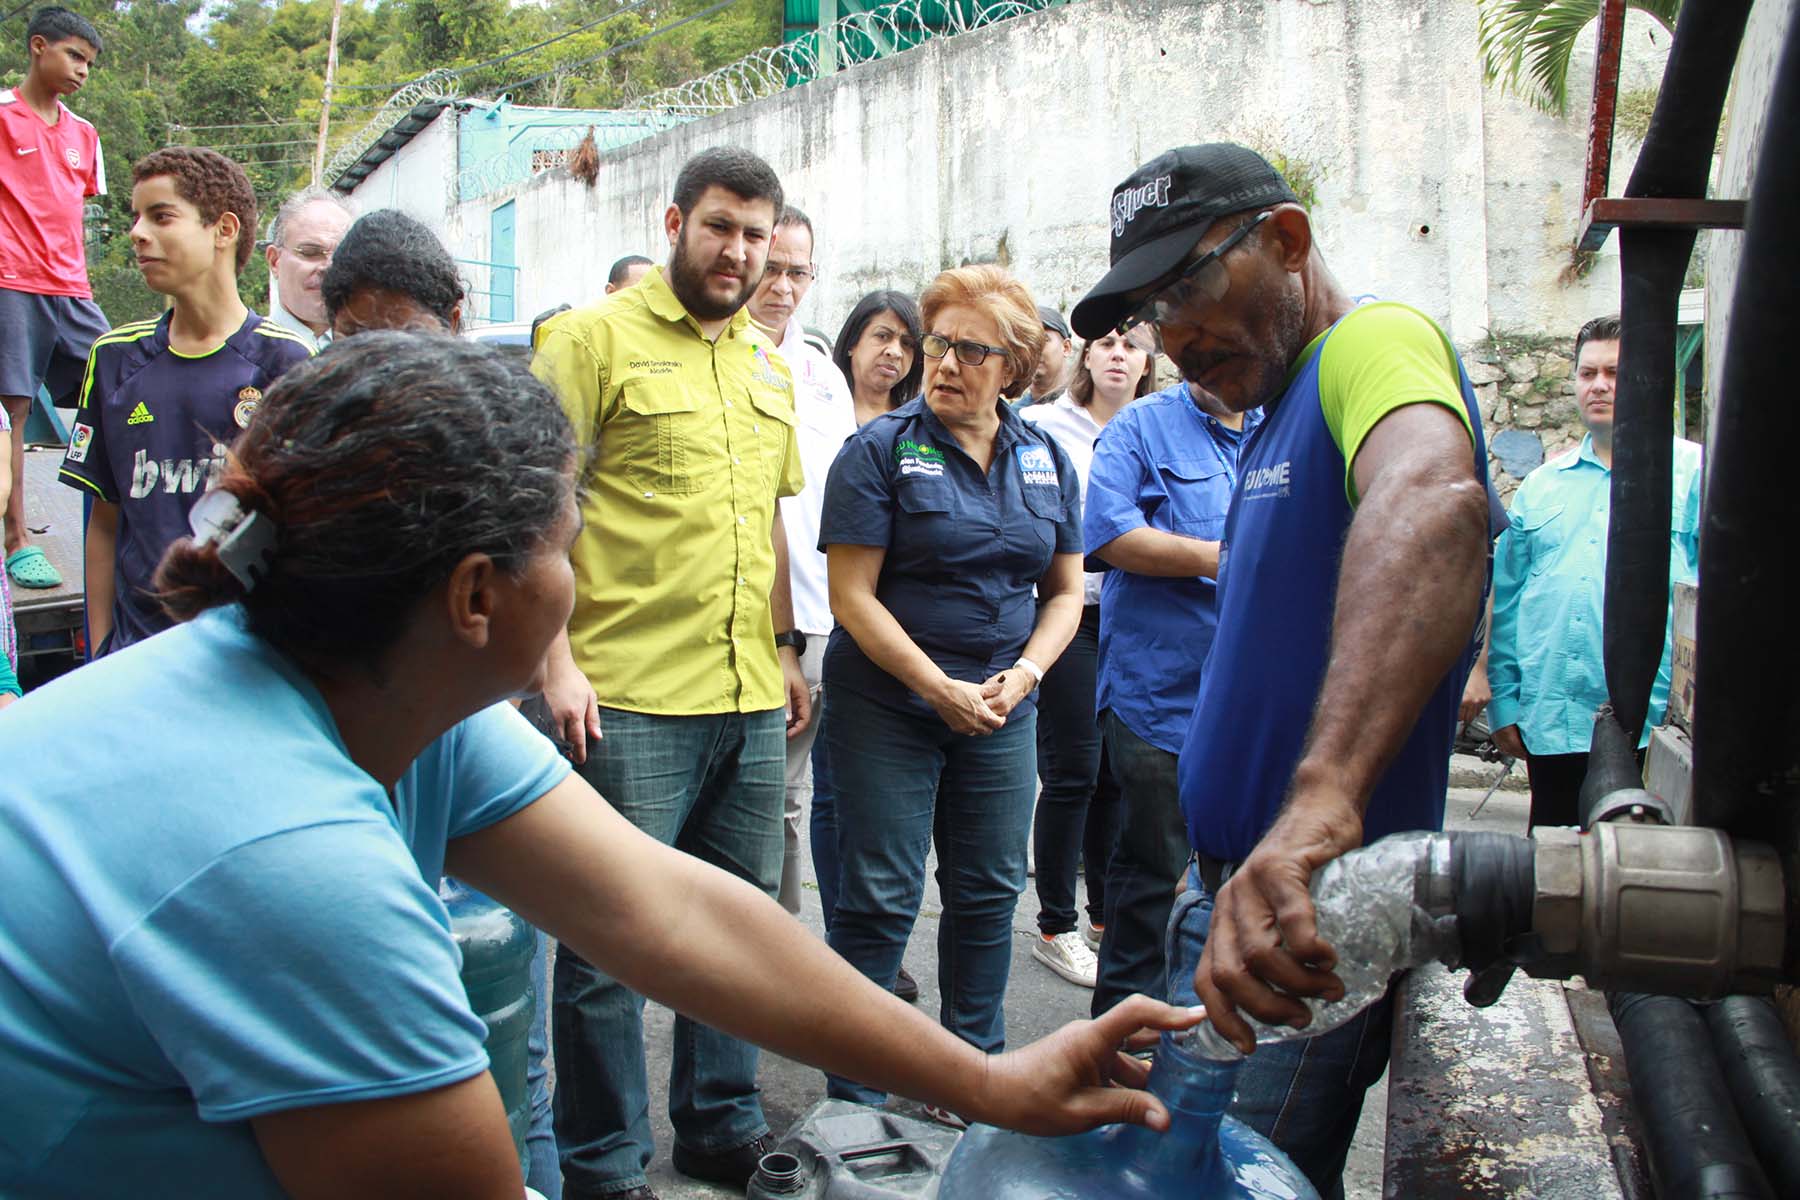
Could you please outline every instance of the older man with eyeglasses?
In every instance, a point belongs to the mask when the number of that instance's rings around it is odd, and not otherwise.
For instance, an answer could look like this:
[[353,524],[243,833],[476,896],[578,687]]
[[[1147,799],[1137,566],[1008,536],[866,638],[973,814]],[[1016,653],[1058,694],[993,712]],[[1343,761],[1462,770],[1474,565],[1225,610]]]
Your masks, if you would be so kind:
[[1111,270],[1073,310],[1074,327],[1085,336],[1150,320],[1185,377],[1237,413],[1262,407],[1266,420],[1244,449],[1217,559],[1219,627],[1207,658],[1179,767],[1180,794],[1196,857],[1171,919],[1170,989],[1177,1002],[1203,1002],[1216,1029],[1252,1056],[1240,1075],[1232,1111],[1286,1150],[1326,1197],[1341,1195],[1341,1171],[1366,1089],[1385,1071],[1392,1003],[1385,998],[1336,1032],[1257,1048],[1239,1008],[1270,1024],[1307,1022],[1302,996],[1341,996],[1333,949],[1319,934],[1308,887],[1313,872],[1344,852],[1392,832],[1441,827],[1451,743],[1487,582],[1486,450],[1475,396],[1447,337],[1427,315],[1399,303],[1354,304],[1326,266],[1310,215],[1269,163],[1245,147],[1219,143],[1172,150],[1140,168],[1113,193]]
[[315,186],[295,193],[282,202],[271,223],[264,253],[270,270],[269,319],[303,338],[316,352],[330,339],[330,323],[321,291],[322,281],[337,246],[355,216],[347,203],[335,193]]

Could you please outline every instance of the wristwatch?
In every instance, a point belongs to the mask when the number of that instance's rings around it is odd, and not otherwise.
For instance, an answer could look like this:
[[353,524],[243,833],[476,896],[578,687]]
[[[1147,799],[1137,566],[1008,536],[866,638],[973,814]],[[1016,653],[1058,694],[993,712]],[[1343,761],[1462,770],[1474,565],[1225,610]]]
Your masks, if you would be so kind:
[[790,646],[794,648],[797,655],[804,656],[806,649],[806,635],[797,629],[784,632],[774,635],[774,644],[778,647]]

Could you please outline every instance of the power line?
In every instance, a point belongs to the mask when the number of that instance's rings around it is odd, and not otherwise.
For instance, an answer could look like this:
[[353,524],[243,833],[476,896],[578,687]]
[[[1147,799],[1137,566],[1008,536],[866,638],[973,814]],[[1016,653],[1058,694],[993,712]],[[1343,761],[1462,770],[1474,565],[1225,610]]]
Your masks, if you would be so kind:
[[[453,78],[484,69],[539,50],[627,14],[648,4],[651,0],[631,0],[631,2],[606,15],[524,48],[506,53],[485,61],[438,73],[444,77]],[[428,78],[427,75],[391,84],[340,84],[337,89],[346,91],[355,90],[361,91],[382,90],[395,91]]]
[[279,128],[298,126],[309,126],[313,123],[307,120],[273,121],[230,124],[213,124],[191,125],[172,121],[168,127],[172,130],[192,131],[201,130],[234,129]]
[[719,2],[688,16],[648,32],[640,37],[617,44],[589,57],[561,64],[552,69],[533,76],[499,85],[492,90],[506,92],[545,80],[557,74],[587,66],[637,46],[689,23],[714,14],[739,2],[739,0],[719,0]]

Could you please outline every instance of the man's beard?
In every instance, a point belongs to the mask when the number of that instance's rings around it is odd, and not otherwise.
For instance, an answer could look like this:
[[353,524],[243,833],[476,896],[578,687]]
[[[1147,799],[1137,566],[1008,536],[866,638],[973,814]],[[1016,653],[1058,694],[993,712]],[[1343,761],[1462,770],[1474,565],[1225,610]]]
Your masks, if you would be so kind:
[[685,225],[677,236],[674,255],[669,266],[668,279],[672,291],[691,315],[700,320],[718,320],[731,317],[748,301],[759,281],[746,277],[734,298],[728,302],[714,301],[706,292],[706,274],[714,264],[697,264],[689,257]]
[[1254,365],[1253,375],[1242,390],[1250,396],[1250,403],[1230,406],[1240,411],[1272,405],[1286,389],[1288,371],[1304,344],[1304,304],[1296,289],[1282,287],[1266,302],[1269,309],[1266,344],[1244,351],[1208,354],[1196,351],[1184,355],[1178,366],[1183,379],[1206,391],[1206,385],[1200,381],[1207,372],[1221,363],[1236,358],[1249,359]]

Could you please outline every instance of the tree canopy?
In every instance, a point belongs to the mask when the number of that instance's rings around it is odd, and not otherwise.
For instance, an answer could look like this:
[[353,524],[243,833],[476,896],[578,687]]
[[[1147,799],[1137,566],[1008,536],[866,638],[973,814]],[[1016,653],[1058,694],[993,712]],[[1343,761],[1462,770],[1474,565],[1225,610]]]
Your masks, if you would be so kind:
[[[111,191],[90,215],[89,269],[97,299],[115,324],[157,313],[162,303],[141,284],[129,245],[129,165],[154,149],[173,144],[211,145],[243,164],[256,187],[264,224],[282,194],[309,182],[323,94],[333,0],[59,0],[92,21],[106,44],[88,84],[66,103],[98,127],[109,167]],[[455,70],[459,93],[474,96],[508,94],[515,103],[590,108],[622,107],[644,94],[694,78],[781,38],[782,7],[778,0],[741,0],[615,53],[606,52],[715,6],[718,0],[549,0],[511,4],[505,0],[346,0],[340,21],[337,74],[328,149],[366,122],[398,86],[437,69]],[[25,30],[33,4],[0,21],[0,83],[9,87],[21,80],[26,65]],[[260,309],[266,298],[266,268],[259,254],[239,282],[245,301]]]

